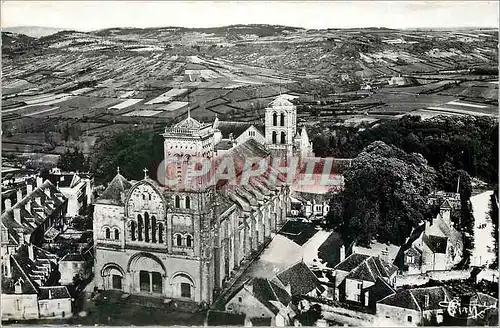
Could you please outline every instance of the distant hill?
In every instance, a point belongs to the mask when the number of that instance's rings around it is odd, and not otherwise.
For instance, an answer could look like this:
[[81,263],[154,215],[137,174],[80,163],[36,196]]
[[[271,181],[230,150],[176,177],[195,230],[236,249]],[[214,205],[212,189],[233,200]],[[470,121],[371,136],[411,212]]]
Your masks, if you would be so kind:
[[2,28],[3,33],[4,32],[9,32],[19,34],[23,34],[30,37],[39,38],[45,36],[51,35],[60,31],[62,31],[66,29],[58,28],[45,27],[35,26],[19,26],[17,27],[12,27]]

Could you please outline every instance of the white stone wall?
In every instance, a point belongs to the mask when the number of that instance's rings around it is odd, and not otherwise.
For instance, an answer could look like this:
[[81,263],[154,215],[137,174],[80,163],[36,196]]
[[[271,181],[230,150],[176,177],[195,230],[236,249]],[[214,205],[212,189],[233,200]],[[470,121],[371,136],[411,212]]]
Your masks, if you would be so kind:
[[40,318],[68,318],[72,316],[71,301],[70,297],[67,299],[55,299],[39,300],[38,303],[40,315]]
[[31,319],[35,319],[39,317],[39,312],[37,298],[37,294],[1,294],[2,320],[14,320]]

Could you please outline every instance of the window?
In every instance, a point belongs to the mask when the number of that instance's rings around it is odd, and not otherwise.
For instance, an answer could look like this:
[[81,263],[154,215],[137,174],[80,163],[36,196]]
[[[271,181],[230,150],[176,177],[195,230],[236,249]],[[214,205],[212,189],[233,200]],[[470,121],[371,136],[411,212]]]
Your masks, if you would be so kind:
[[191,285],[188,283],[182,283],[180,284],[181,290],[181,297],[190,298],[191,298]]
[[107,228],[105,230],[105,237],[106,239],[110,239],[110,230],[111,229]]
[[152,241],[154,243],[158,242],[157,241],[156,235],[157,225],[156,218],[157,217],[153,216],[151,218],[151,226],[152,234],[151,232],[152,238],[151,237]]
[[281,132],[281,144],[285,144],[286,142],[286,136],[285,132]]
[[241,304],[242,300],[242,297],[238,297],[238,300]]
[[20,300],[16,300],[15,303],[16,312],[17,311],[21,311],[21,307]]
[[143,222],[142,216],[139,213],[138,218],[138,240],[141,241],[142,241]]
[[359,293],[357,296],[356,294],[356,300],[357,302],[361,302]]
[[281,113],[280,118],[280,125],[283,126],[285,125],[285,117],[284,113]]
[[131,221],[130,224],[130,232],[132,241],[135,241],[136,239],[136,225],[135,221]]
[[176,245],[178,246],[182,246],[182,238],[180,234],[177,234],[176,237]]
[[425,295],[425,307],[429,307],[429,295]]
[[57,308],[60,309],[61,308],[61,304],[59,303],[57,303]]
[[120,235],[119,230],[120,229],[115,228],[114,233],[114,238],[115,240],[119,240],[120,238],[119,233]]
[[175,208],[180,208],[180,196],[176,195],[174,198],[174,204]]
[[358,283],[357,285],[357,289],[361,290],[362,288],[362,283]]
[[188,196],[186,196],[185,203],[185,207],[186,209],[190,209],[190,197]]
[[145,239],[144,237],[145,242],[149,242],[150,240],[150,222],[149,213],[147,212],[145,212],[144,217],[144,233]]
[[163,224],[159,224],[158,229],[158,239],[159,243],[163,243]]
[[192,236],[188,235],[187,234],[186,241],[186,246],[188,247],[192,247]]
[[274,131],[272,133],[272,144],[276,144],[277,142],[277,133],[278,132]]
[[412,316],[408,316],[407,319],[407,321],[411,323],[412,321]]
[[409,255],[407,257],[407,263],[411,264],[415,263],[414,262],[413,256]]
[[273,126],[277,126],[277,113],[273,113]]

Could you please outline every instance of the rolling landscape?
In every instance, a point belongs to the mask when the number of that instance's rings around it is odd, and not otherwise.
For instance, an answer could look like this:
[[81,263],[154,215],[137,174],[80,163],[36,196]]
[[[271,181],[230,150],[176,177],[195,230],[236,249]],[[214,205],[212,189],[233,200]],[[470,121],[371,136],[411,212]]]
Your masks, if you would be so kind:
[[217,28],[113,28],[89,32],[49,31],[38,28],[11,29],[33,35],[49,34],[37,37],[6,31],[2,32],[3,75],[2,80],[2,147],[4,155],[29,157],[39,161],[53,161],[68,148],[76,147],[88,154],[97,141],[124,131],[162,131],[164,127],[185,117],[189,106],[193,118],[211,123],[216,116],[221,120],[260,122],[267,104],[278,94],[287,94],[297,104],[299,121],[321,129],[335,124],[351,126],[372,125],[379,121],[397,118],[410,112],[425,118],[437,115],[455,115],[496,116],[498,106],[498,35],[496,29],[400,30],[380,28],[312,30],[274,25],[237,25]]

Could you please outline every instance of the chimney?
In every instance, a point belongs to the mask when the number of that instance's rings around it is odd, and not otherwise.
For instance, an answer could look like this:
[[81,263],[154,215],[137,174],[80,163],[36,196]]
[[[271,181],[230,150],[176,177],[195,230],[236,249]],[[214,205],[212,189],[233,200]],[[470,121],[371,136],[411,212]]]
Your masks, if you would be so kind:
[[23,198],[22,191],[23,190],[19,189],[17,191],[17,197],[16,202],[19,203]]
[[345,257],[345,245],[342,245],[340,248],[340,262],[344,261]]
[[35,261],[34,254],[33,244],[30,243],[28,246],[28,254],[29,258],[31,261]]
[[25,204],[25,210],[29,213],[31,214],[31,200],[28,200]]
[[7,198],[6,200],[5,198],[4,207],[5,205],[5,210],[9,210],[11,208],[12,204],[11,205],[11,200]]
[[289,295],[292,295],[291,290],[291,285],[289,282],[285,287],[285,289]]
[[39,176],[36,178],[36,184],[37,188],[40,188],[43,183],[43,178]]
[[50,299],[52,299],[52,293],[50,288],[48,291],[49,300]]
[[32,193],[33,189],[33,185],[31,183],[27,183],[26,190],[27,188],[27,194],[28,194]]
[[13,211],[15,221],[19,224],[21,224],[21,219],[20,208],[14,208]]
[[19,279],[15,284],[15,294],[22,294],[22,285],[21,278],[19,278]]

